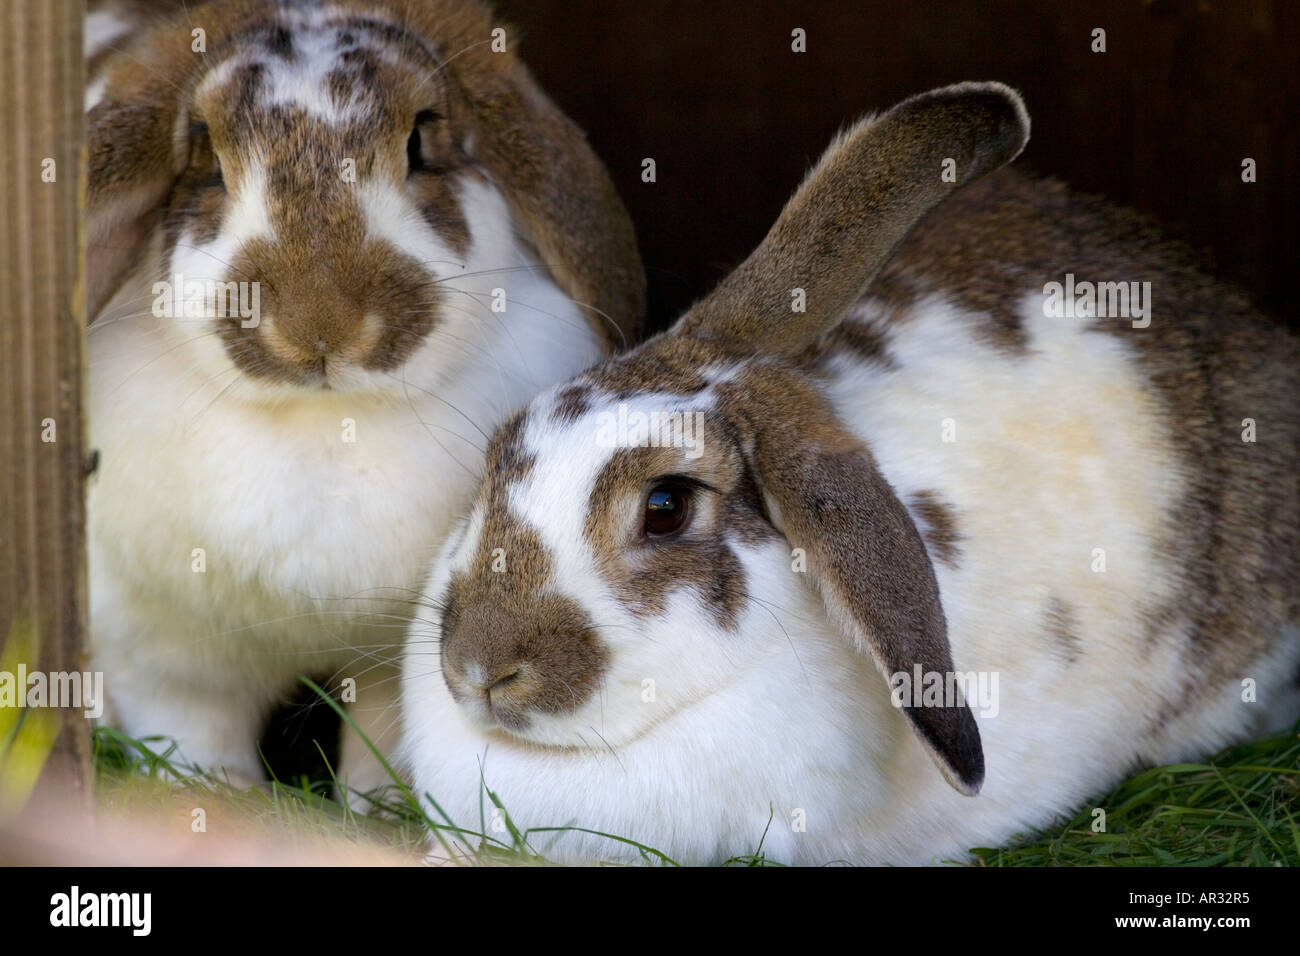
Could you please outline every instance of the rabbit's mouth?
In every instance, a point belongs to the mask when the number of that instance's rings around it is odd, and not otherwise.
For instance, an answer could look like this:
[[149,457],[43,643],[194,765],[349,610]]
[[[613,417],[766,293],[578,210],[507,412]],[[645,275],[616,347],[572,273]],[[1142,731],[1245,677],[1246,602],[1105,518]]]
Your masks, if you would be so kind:
[[538,720],[545,722],[545,715],[537,706],[547,692],[545,676],[535,667],[525,662],[507,669],[508,673],[489,672],[478,661],[473,661],[460,670],[453,664],[444,663],[443,671],[444,679],[454,699],[471,724],[483,732],[502,731],[517,739],[531,741]]

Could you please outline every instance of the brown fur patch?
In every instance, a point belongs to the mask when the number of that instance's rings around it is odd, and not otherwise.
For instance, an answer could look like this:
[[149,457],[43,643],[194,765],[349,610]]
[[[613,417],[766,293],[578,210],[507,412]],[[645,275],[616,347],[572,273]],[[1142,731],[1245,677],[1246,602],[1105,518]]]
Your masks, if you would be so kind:
[[486,465],[486,473],[489,479],[484,488],[493,490],[494,494],[504,494],[506,488],[524,479],[532,470],[535,460],[524,448],[523,437],[527,419],[525,411],[521,410],[514,413],[499,426],[489,444]]
[[[171,203],[166,217],[165,250],[170,251],[179,241],[184,230],[190,230],[195,243],[201,244],[211,242],[217,237],[228,206],[228,196],[205,123],[193,123],[190,129],[190,158],[187,166],[173,188]],[[213,273],[218,273],[222,266],[215,262]]]
[[809,369],[824,369],[832,358],[846,353],[859,362],[876,365],[882,368],[890,368],[894,364],[888,353],[885,334],[877,328],[863,321],[847,319],[828,332],[806,350],[798,359],[798,364]]
[[[748,594],[743,566],[727,542],[729,516],[745,510],[753,496],[750,488],[742,484],[743,472],[739,451],[728,443],[716,440],[708,444],[703,456],[688,466],[679,449],[646,447],[616,449],[596,479],[587,506],[583,533],[597,559],[601,573],[622,599],[640,614],[655,615],[664,612],[668,595],[682,586],[694,590],[720,627],[734,630]],[[714,491],[698,488],[692,490],[692,516],[687,530],[672,539],[646,539],[642,534],[645,497],[656,477],[679,474],[708,481]]]
[[732,488],[723,498],[722,519],[721,526],[729,533],[737,535],[742,542],[753,545],[779,535],[768,514],[761,487],[749,463],[742,458],[740,474]]
[[561,389],[557,396],[551,413],[552,421],[558,424],[572,424],[589,410],[594,393],[594,389],[590,386],[581,383],[568,385]]
[[232,265],[234,274],[260,284],[262,321],[255,327],[245,329],[235,320],[223,321],[218,327],[232,359],[248,374],[281,381],[311,382],[319,375],[325,355],[342,357],[370,370],[387,371],[397,369],[434,323],[440,292],[415,260],[396,252],[389,244],[363,241],[355,246],[344,245],[306,261],[296,256],[292,247],[255,241],[246,243]]
[[665,334],[657,337],[642,347],[602,364],[580,376],[578,382],[620,399],[639,393],[658,392],[675,395],[691,395],[702,391],[710,385],[704,369],[709,365],[731,363],[742,360],[746,353],[734,350],[734,344]]
[[958,543],[962,538],[958,532],[954,512],[937,491],[927,489],[914,493],[911,498],[912,509],[923,521],[922,536],[933,558],[952,568],[957,568],[961,552]]
[[498,430],[488,448],[486,479],[478,500],[485,513],[482,531],[467,573],[452,575],[442,621],[442,665],[450,690],[460,700],[483,691],[466,685],[467,674],[476,666],[488,681],[509,677],[490,692],[493,714],[510,730],[527,728],[530,710],[557,715],[578,709],[598,688],[607,665],[608,651],[585,614],[573,601],[545,590],[552,577],[551,557],[535,531],[518,520],[508,509],[508,489],[529,474],[534,462],[521,445],[526,413],[516,413]]
[[463,210],[455,182],[441,175],[425,175],[412,182],[411,187],[416,196],[422,217],[446,242],[454,253],[463,258],[468,255],[472,241],[468,223]]
[[[558,716],[578,709],[599,687],[607,664],[608,652],[582,609],[570,599],[552,593],[538,594],[511,583],[493,587],[493,578],[509,579],[511,555],[507,550],[507,571],[453,578],[443,618],[441,652],[442,669],[456,700],[487,693],[494,715],[507,730],[526,730],[534,711]],[[477,670],[486,686],[470,687],[467,677]]]
[[1082,642],[1076,613],[1068,603],[1058,597],[1053,597],[1049,603],[1045,618],[1046,629],[1055,649],[1064,656],[1067,663],[1072,663],[1080,657],[1082,652]]

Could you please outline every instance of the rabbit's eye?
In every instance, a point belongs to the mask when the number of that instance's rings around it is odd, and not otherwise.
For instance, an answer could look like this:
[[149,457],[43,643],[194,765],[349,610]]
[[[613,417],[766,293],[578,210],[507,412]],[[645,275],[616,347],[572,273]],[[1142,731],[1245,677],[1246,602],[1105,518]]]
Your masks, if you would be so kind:
[[440,172],[446,165],[446,146],[444,142],[447,132],[441,116],[435,110],[423,110],[416,115],[413,128],[407,140],[406,149],[409,174],[424,172]]
[[197,188],[225,187],[220,161],[213,147],[207,124],[202,122],[194,122],[190,128],[190,169],[197,180]]
[[646,498],[644,512],[644,534],[650,538],[661,538],[677,534],[686,526],[691,510],[691,489],[686,485],[675,482],[661,482],[652,488]]
[[421,141],[420,132],[418,128],[413,129],[408,139],[407,146],[408,167],[410,172],[415,172],[420,171],[423,167],[423,162],[421,154]]

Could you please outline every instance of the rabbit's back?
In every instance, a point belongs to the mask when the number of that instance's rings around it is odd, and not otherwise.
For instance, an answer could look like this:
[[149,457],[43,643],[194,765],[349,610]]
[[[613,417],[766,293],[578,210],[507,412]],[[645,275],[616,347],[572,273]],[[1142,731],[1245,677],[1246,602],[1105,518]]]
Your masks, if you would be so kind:
[[[957,669],[999,672],[1002,720],[981,721],[994,787],[1000,756],[1053,737],[1055,750],[1093,760],[1112,771],[1135,760],[1180,760],[1300,715],[1297,565],[1300,537],[1300,436],[1296,415],[1300,362],[1295,339],[1255,312],[1242,294],[1210,279],[1137,217],[1051,183],[1003,171],[953,196],[910,235],[850,318],[806,356],[822,375],[841,415],[861,434],[923,531],[940,584]],[[1123,737],[1111,753],[1096,754],[1097,735]]]

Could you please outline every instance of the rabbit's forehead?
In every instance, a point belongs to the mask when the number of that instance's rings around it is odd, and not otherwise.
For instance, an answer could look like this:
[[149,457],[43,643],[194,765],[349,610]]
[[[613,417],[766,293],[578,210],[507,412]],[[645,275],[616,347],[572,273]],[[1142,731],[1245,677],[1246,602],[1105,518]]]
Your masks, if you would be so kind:
[[213,64],[196,88],[196,99],[215,110],[223,106],[247,123],[246,131],[257,132],[259,119],[269,120],[289,107],[326,124],[374,128],[408,123],[417,95],[435,99],[442,87],[437,77],[443,63],[437,51],[419,36],[394,24],[336,6],[314,9],[282,9],[241,27],[224,38],[222,49],[213,51]]
[[[675,473],[734,478],[739,463],[735,460],[749,430],[737,414],[736,393],[751,391],[750,382],[766,373],[763,361],[711,353],[700,343],[678,344],[669,339],[607,362],[536,397],[524,411],[515,414],[498,431],[489,446],[487,477],[480,500],[508,504],[521,515],[565,497],[570,501],[591,495],[615,462],[623,462],[622,473],[630,479],[638,466],[644,478]],[[626,455],[621,451],[653,449],[654,454]]]
[[[619,473],[630,477],[635,469],[651,475],[658,467],[666,472],[685,471],[686,465],[702,458],[712,435],[715,454],[722,442],[724,425],[718,418],[716,393],[710,388],[687,393],[643,392],[621,395],[580,380],[539,396],[527,409],[511,417],[498,430],[488,447],[487,474],[477,505],[501,520],[514,520],[535,529],[544,529],[548,544],[571,543],[581,537],[584,517],[599,485],[606,484],[613,464],[622,463]],[[633,463],[622,452],[631,451],[647,452]]]
[[588,378],[560,387],[534,401],[522,426],[522,446],[536,463],[514,493],[522,502],[567,487],[573,493],[590,493],[613,460],[627,458],[617,453],[632,449],[653,449],[660,453],[640,456],[647,469],[658,466],[671,471],[685,463],[708,464],[702,460],[712,438],[715,452],[724,443],[726,424],[720,414],[717,386],[731,379],[730,369],[710,369],[701,373],[702,387],[637,391],[610,387]]

